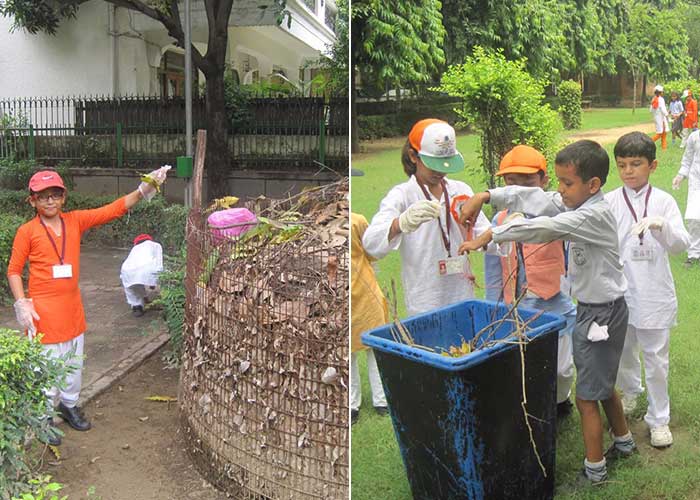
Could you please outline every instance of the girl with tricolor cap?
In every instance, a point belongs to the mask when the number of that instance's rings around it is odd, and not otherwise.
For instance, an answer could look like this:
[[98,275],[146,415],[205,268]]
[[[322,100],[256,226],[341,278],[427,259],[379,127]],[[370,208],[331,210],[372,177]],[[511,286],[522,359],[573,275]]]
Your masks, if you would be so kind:
[[[63,211],[67,189],[56,171],[39,171],[29,181],[29,202],[36,211],[36,216],[17,230],[7,271],[8,281],[15,300],[14,307],[18,324],[31,336],[40,335],[45,352],[54,357],[68,357],[68,364],[75,367],[61,388],[50,388],[47,393],[51,410],[58,399],[58,413],[69,425],[79,431],[89,430],[92,426],[77,406],[81,388],[84,336],[86,329],[85,317],[79,288],[80,254],[81,235],[90,228],[104,224],[122,216],[143,198],[150,200],[165,179],[169,165],[154,171],[132,192],[103,207],[87,210]],[[28,294],[25,294],[22,272],[28,261],[29,265]],[[54,431],[47,442],[53,445],[60,445],[59,433]]]
[[[458,255],[458,248],[468,235],[467,230],[457,222],[457,204],[473,195],[471,187],[462,182],[449,179],[445,175],[460,172],[464,167],[464,160],[456,148],[455,130],[448,123],[435,119],[424,119],[413,126],[402,152],[403,168],[409,179],[391,189],[382,202],[362,240],[366,252],[376,260],[383,257],[393,250],[399,250],[401,256],[403,289],[408,314],[413,315],[473,297],[472,275],[466,258]],[[490,226],[487,218],[481,213],[473,229],[479,234]]]

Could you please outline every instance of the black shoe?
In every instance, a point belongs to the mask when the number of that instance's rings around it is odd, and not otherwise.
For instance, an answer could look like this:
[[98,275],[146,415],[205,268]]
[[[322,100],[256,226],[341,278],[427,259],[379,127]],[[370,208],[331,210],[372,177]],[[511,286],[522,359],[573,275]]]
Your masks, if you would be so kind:
[[135,317],[140,317],[144,315],[144,310],[143,306],[132,306],[132,316]]
[[381,406],[379,407],[375,407],[375,412],[380,416],[384,416],[389,415],[389,409],[385,406]]
[[52,416],[48,424],[49,428],[49,435],[45,437],[36,437],[39,441],[47,445],[54,446],[60,446],[62,442],[60,432],[55,425]]
[[351,424],[353,425],[357,423],[359,419],[359,410],[353,410],[355,409],[351,410]]
[[81,409],[78,407],[68,408],[63,403],[59,403],[58,410],[59,414],[69,426],[78,431],[86,431],[91,429],[91,424],[84,416]]
[[572,402],[568,399],[562,402],[557,404],[557,418],[564,418],[570,415],[572,411],[573,406]]
[[688,269],[692,268],[694,264],[698,264],[700,261],[700,259],[694,258],[687,258],[683,265],[686,269]]

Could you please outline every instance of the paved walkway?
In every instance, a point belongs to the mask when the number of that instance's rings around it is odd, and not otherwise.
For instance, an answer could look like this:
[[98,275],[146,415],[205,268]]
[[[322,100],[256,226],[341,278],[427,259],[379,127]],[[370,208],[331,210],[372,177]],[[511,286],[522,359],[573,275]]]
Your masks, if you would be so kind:
[[[85,362],[83,374],[83,388],[81,392],[81,405],[105,390],[129,371],[137,366],[168,341],[168,337],[161,310],[147,310],[144,316],[137,318],[132,317],[130,309],[126,302],[119,277],[121,264],[128,254],[128,250],[111,248],[92,248],[83,246],[81,256],[81,275],[80,284],[88,328],[85,338]],[[12,306],[0,307],[0,326],[18,329]]]

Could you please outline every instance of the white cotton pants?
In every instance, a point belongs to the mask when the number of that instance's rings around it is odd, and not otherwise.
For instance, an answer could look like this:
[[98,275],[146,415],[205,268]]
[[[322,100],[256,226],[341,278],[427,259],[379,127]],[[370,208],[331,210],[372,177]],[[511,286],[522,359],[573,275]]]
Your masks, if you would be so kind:
[[572,384],[574,379],[574,365],[572,349],[572,337],[570,333],[559,335],[558,346],[557,381],[557,403],[562,403],[570,397]]
[[127,302],[131,307],[138,306],[144,307],[144,300],[147,294],[145,285],[137,284],[128,287],[124,287]]
[[670,335],[670,329],[639,329],[629,324],[619,367],[617,382],[618,387],[625,395],[639,395],[643,390],[641,376],[640,351],[643,355],[647,390],[648,406],[644,420],[651,427],[669,424],[670,418],[670,404],[668,392],[669,351]]
[[688,230],[690,237],[690,245],[687,251],[688,258],[693,258],[695,259],[700,258],[700,220],[696,219],[686,219],[687,230]]
[[[376,361],[375,356],[372,349],[367,349],[366,352],[368,377],[374,407],[386,407],[387,404]],[[358,358],[359,352],[353,352],[351,355],[350,392],[350,406],[351,410],[359,410],[361,404],[362,394],[358,363]]]
[[53,358],[58,358],[67,356],[66,361],[67,365],[74,367],[74,370],[69,374],[61,387],[53,387],[45,391],[50,409],[55,407],[59,402],[70,408],[76,406],[79,399],[82,381],[83,356],[84,344],[84,333],[73,339],[65,342],[54,344],[44,344],[42,347],[44,353]]

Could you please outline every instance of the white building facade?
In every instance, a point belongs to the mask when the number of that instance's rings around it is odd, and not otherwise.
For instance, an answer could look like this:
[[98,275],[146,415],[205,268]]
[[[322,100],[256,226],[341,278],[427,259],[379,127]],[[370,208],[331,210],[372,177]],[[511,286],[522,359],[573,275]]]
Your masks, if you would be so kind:
[[[63,21],[55,36],[44,34],[33,35],[20,30],[11,32],[12,18],[0,18],[0,98],[84,95],[184,95],[184,51],[175,45],[161,24],[137,12],[117,7],[100,0],[91,0],[81,6],[76,18]],[[254,83],[262,80],[287,81],[300,87],[311,79],[314,63],[336,39],[333,28],[337,9],[332,0],[288,0],[287,8],[292,23],[288,25],[288,17],[278,26],[275,12],[260,7],[270,3],[263,0],[236,0],[229,22],[228,65],[237,72],[241,83]],[[202,54],[206,53],[207,23],[203,2],[192,0],[192,42]],[[205,83],[201,72],[197,81]]]

